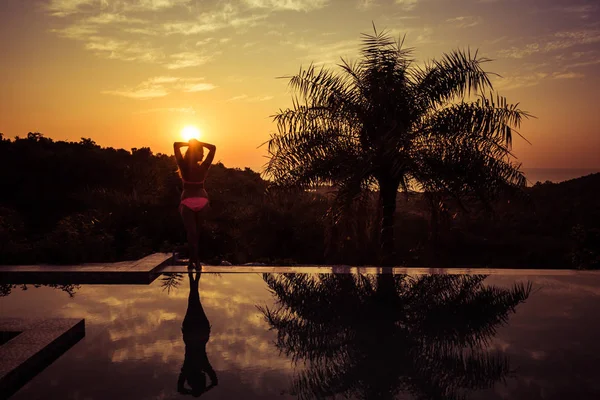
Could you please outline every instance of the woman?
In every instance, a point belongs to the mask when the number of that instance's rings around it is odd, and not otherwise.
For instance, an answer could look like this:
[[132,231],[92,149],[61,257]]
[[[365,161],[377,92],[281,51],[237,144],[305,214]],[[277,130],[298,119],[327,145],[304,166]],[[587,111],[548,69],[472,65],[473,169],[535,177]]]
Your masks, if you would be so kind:
[[[183,182],[183,189],[179,209],[187,234],[189,249],[189,261],[188,268],[193,269],[200,270],[199,255],[198,251],[199,239],[198,233],[203,215],[208,207],[208,196],[204,184],[210,167],[214,158],[216,149],[215,145],[200,142],[192,138],[189,143],[179,142],[174,142],[174,151],[178,166],[180,176]],[[181,153],[181,147],[188,146],[188,150],[183,157]],[[210,151],[208,155],[203,161],[204,155],[204,146]]]
[[[184,394],[190,394],[196,398],[218,385],[218,378],[208,359],[206,349],[206,345],[210,337],[210,324],[201,304],[199,293],[199,282],[201,273],[197,271],[195,280],[191,271],[188,272],[190,288],[187,311],[182,326],[182,332],[185,345],[185,353],[184,362],[179,375],[177,385],[177,392]],[[210,384],[207,384],[207,375],[210,379]],[[188,389],[185,385],[186,381],[190,388]]]

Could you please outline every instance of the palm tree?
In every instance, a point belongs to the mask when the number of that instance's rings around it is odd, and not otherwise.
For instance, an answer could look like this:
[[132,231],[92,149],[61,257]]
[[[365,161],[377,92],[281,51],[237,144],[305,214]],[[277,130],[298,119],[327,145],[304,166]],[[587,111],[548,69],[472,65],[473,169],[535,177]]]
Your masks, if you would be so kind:
[[281,185],[303,187],[319,185],[335,185],[337,189],[335,208],[338,213],[366,188],[378,188],[382,212],[380,241],[384,265],[393,265],[393,225],[398,189],[407,192],[411,189],[451,195],[455,199],[477,198],[487,204],[503,189],[524,187],[526,180],[511,152],[512,134],[529,115],[493,92],[490,76],[481,66],[489,60],[467,51],[455,50],[421,66],[415,64],[411,56],[412,49],[403,48],[403,40],[396,41],[384,32],[378,33],[374,27],[374,34],[362,34],[361,59],[352,63],[342,59],[339,70],[310,66],[289,78],[289,86],[294,94],[292,108],[280,110],[274,117],[278,130],[267,143],[269,160],[265,168],[265,174]]
[[376,276],[351,275],[265,274],[263,278],[278,301],[274,307],[261,309],[269,325],[277,331],[276,346],[298,366],[291,391],[301,399],[326,398],[337,394],[358,399],[393,399],[402,392],[411,394],[415,399],[461,399],[471,390],[488,388],[511,374],[507,357],[485,349],[499,327],[507,323],[508,317],[531,293],[531,284],[518,284],[511,288],[500,288],[484,285],[485,276],[434,275],[415,278],[404,275],[383,274]]

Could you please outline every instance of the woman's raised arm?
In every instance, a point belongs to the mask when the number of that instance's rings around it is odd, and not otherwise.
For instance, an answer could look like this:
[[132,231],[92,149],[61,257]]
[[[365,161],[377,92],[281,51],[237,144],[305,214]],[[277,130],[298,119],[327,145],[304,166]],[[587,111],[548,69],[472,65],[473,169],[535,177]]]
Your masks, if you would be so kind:
[[209,154],[206,157],[202,164],[202,165],[207,167],[211,165],[213,161],[215,154],[216,150],[216,146],[212,144],[204,143],[200,142],[201,145],[209,150]]
[[186,142],[175,142],[174,145],[174,152],[175,156],[178,166],[181,166],[183,163],[183,157],[181,153],[181,147],[189,146],[190,145]]

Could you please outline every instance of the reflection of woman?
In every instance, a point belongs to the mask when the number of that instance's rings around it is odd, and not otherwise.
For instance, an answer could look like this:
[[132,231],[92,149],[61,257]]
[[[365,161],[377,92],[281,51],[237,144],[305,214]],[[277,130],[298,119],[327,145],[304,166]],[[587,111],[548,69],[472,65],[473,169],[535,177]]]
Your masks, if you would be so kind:
[[[187,232],[187,236],[190,253],[190,259],[188,268],[193,268],[200,269],[198,250],[198,234],[202,217],[208,206],[208,195],[205,189],[204,184],[211,164],[214,158],[216,147],[211,144],[207,144],[193,139],[188,142],[174,142],[174,151],[183,185],[183,190],[179,210]],[[181,151],[181,147],[188,146],[188,150],[183,157]],[[204,146],[208,149],[209,153],[204,161]]]
[[[195,397],[198,397],[218,384],[218,379],[215,372],[209,362],[206,352],[206,345],[209,339],[210,333],[210,325],[200,301],[198,286],[200,277],[200,273],[196,273],[196,278],[194,279],[192,272],[189,272],[190,291],[188,301],[188,308],[182,326],[183,339],[185,344],[185,359],[178,379],[177,388],[178,392],[184,394],[190,394]],[[207,385],[206,374],[210,379],[210,385]],[[191,389],[184,387],[186,380]]]

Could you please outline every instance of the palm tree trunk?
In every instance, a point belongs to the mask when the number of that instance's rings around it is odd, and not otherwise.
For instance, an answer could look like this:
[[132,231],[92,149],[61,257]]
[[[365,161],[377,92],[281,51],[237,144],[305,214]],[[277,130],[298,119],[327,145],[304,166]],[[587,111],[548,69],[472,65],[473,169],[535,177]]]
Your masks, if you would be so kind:
[[431,246],[432,254],[432,259],[431,261],[436,267],[439,260],[439,218],[439,201],[436,195],[430,193],[426,195],[429,201],[430,209],[431,213],[430,220],[430,228],[429,237]]
[[396,208],[396,199],[399,182],[388,178],[388,179],[379,179],[380,193],[380,200],[382,208],[381,232],[380,239],[381,251],[380,262],[382,266],[393,266],[395,261],[394,238],[394,216]]

